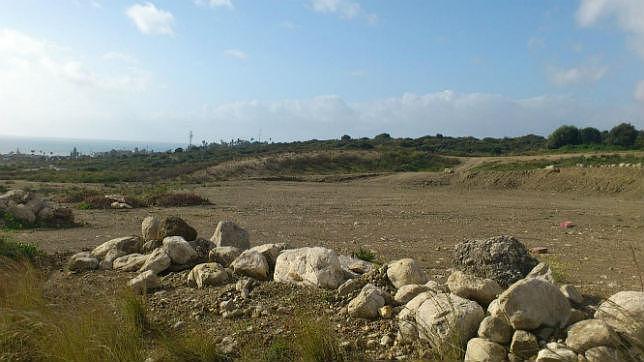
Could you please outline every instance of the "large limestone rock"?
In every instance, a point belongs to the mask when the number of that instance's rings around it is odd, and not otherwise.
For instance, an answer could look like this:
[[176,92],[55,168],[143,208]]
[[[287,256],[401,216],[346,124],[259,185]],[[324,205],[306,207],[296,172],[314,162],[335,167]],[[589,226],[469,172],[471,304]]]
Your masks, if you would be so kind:
[[248,232],[231,221],[222,221],[218,223],[215,231],[210,240],[218,247],[225,246],[231,246],[243,250],[250,249],[250,238]]
[[500,344],[508,344],[511,340],[514,332],[511,326],[508,324],[507,319],[500,317],[490,315],[484,318],[480,324],[478,330],[478,336]]
[[510,352],[515,355],[522,358],[527,359],[532,356],[538,353],[539,349],[539,345],[537,339],[535,335],[527,331],[521,330],[516,330],[513,335],[510,346]]
[[446,343],[460,343],[464,346],[469,339],[476,334],[478,327],[484,316],[484,312],[480,305],[473,301],[465,299],[455,295],[447,293],[438,293],[425,300],[418,308],[415,315],[419,337],[429,342],[429,344],[435,348],[439,348]]
[[260,280],[269,280],[269,265],[264,256],[260,252],[250,249],[243,252],[232,262],[231,266],[236,273]]
[[333,250],[321,247],[305,247],[307,248],[291,249],[283,251],[277,258],[275,267],[274,276],[275,281],[304,285],[314,286],[326,289],[337,289],[345,280],[344,275],[337,256]]
[[482,338],[474,338],[469,340],[467,344],[466,353],[464,359],[465,362],[497,362],[504,361],[506,358],[507,352],[505,348],[499,344]]
[[618,343],[618,337],[611,328],[604,321],[597,319],[590,319],[578,322],[569,327],[566,340],[566,345],[571,349],[577,352],[582,353],[591,348],[600,346],[615,347]]
[[527,275],[538,262],[530,254],[527,248],[518,240],[509,236],[498,236],[487,239],[479,240],[468,240],[455,246],[454,257],[454,264],[456,268],[479,277],[493,279],[503,287],[506,287]]
[[68,269],[72,271],[82,271],[93,270],[98,269],[99,265],[98,259],[93,256],[88,252],[81,252],[71,256],[68,262]]
[[189,241],[195,240],[197,237],[197,232],[194,228],[189,225],[182,219],[176,216],[170,216],[162,219],[160,223],[159,230],[159,239],[163,240],[167,237],[174,236],[180,236]]
[[536,362],[578,362],[578,358],[577,354],[573,351],[565,347],[565,345],[554,342],[546,344],[546,348],[540,350],[537,355]]
[[408,284],[399,288],[396,292],[394,299],[397,303],[401,304],[405,304],[411,300],[420,293],[432,290],[430,287],[424,284],[423,285],[415,284]]
[[144,241],[147,242],[155,240],[162,240],[161,235],[161,219],[156,216],[148,216],[142,221],[141,228],[142,236]]
[[544,280],[538,278],[522,279],[517,282],[500,295],[498,299],[500,312],[506,316],[514,329],[533,330],[542,326],[546,326],[556,328],[561,328],[565,327],[569,317],[571,308],[568,300],[561,292],[558,287]]
[[178,264],[180,265],[187,264],[196,259],[198,256],[196,252],[192,247],[183,237],[179,236],[171,236],[163,239],[163,248],[174,264]]
[[201,289],[207,286],[218,286],[226,284],[230,281],[230,277],[224,267],[217,263],[203,263],[195,266],[188,275],[188,285]]
[[172,261],[166,252],[165,248],[158,248],[148,255],[146,260],[139,270],[139,272],[152,271],[156,274],[158,274],[166,270],[171,265]]
[[395,288],[399,288],[405,285],[412,284],[425,284],[428,280],[427,276],[424,272],[416,263],[412,258],[406,258],[389,263],[387,270],[387,277]]
[[453,294],[476,301],[483,305],[487,305],[499,295],[503,290],[497,282],[491,279],[480,278],[460,271],[455,271],[447,278],[447,284],[449,289]]
[[349,303],[347,308],[349,315],[355,318],[374,319],[378,316],[378,310],[385,305],[384,292],[372,284],[366,284],[355,298]]
[[150,256],[141,254],[135,253],[133,254],[126,255],[118,258],[113,261],[113,269],[118,271],[133,272],[139,270]]
[[130,280],[127,284],[135,293],[140,294],[144,294],[153,289],[158,288],[161,284],[160,279],[153,271],[149,270],[140,274],[136,277]]
[[127,236],[110,240],[98,246],[92,250],[92,255],[97,258],[102,259],[112,250],[118,250],[114,255],[118,255],[117,257],[134,253],[140,252],[142,245],[141,239],[137,236]]
[[228,247],[216,247],[210,250],[209,255],[209,259],[211,262],[215,262],[220,264],[226,267],[228,266],[240,255],[242,251],[235,247],[226,246]]
[[644,292],[632,291],[622,291],[613,295],[606,301],[601,304],[595,314],[595,318],[603,320],[607,324],[615,331],[622,335],[634,345],[644,346]]
[[433,291],[427,291],[419,294],[413,298],[405,305],[397,316],[398,322],[399,330],[403,338],[410,341],[413,341],[419,338],[419,332],[417,327],[416,316],[419,307],[427,300],[434,297],[437,293]]
[[258,252],[262,254],[268,263],[270,268],[274,269],[277,258],[281,252],[287,248],[287,244],[283,243],[271,243],[267,244],[264,244],[256,246],[250,249]]

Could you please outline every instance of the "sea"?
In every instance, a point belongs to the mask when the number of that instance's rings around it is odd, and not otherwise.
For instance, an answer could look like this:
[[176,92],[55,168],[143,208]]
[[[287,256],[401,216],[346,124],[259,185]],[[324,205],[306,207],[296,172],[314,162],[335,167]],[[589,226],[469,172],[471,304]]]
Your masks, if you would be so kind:
[[48,138],[46,137],[31,137],[0,135],[0,154],[16,153],[58,156],[69,155],[75,147],[80,154],[86,155],[90,155],[101,152],[107,152],[113,150],[125,151],[126,150],[134,151],[134,149],[160,152],[162,151],[173,150],[179,147],[186,147],[186,144],[162,142],[132,141],[87,139]]

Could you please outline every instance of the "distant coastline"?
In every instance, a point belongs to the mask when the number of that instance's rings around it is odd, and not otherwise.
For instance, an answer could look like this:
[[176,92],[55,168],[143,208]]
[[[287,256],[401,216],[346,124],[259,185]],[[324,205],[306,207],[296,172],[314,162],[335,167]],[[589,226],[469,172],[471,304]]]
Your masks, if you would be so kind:
[[75,147],[80,154],[90,155],[100,152],[107,152],[113,150],[137,150],[160,151],[173,150],[178,147],[186,147],[187,144],[163,142],[133,141],[111,140],[58,138],[0,135],[0,154],[5,154],[14,153],[59,156],[69,155]]

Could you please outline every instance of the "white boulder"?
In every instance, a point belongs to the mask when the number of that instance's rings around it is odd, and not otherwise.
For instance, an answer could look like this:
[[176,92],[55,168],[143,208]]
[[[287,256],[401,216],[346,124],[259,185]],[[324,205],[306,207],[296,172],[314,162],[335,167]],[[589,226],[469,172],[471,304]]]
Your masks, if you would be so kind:
[[198,257],[197,253],[194,249],[183,237],[179,236],[171,236],[163,239],[163,248],[174,264],[182,265],[187,264]]
[[250,249],[241,253],[231,264],[231,266],[236,273],[250,277],[259,280],[269,280],[269,265],[264,256],[260,252]]
[[366,284],[355,298],[349,303],[347,308],[349,315],[355,318],[374,319],[379,316],[379,309],[385,305],[384,292],[372,284]]
[[503,290],[497,282],[491,279],[480,278],[473,275],[467,274],[460,271],[455,271],[447,278],[447,284],[449,289],[453,294],[476,301],[483,305],[487,305],[499,295]]
[[238,225],[231,221],[222,221],[219,222],[213,235],[210,240],[218,247],[225,246],[232,246],[240,249],[245,250],[250,248],[250,240],[249,233]]
[[412,258],[406,258],[389,263],[387,270],[387,277],[395,288],[399,288],[405,285],[412,284],[425,284],[428,280],[427,276],[424,272],[416,263]]
[[275,267],[274,276],[274,281],[304,285],[314,286],[326,289],[336,289],[345,281],[344,274],[340,265],[337,255],[333,250],[321,247],[307,247],[303,248],[284,250],[277,258]]
[[228,273],[220,264],[212,262],[214,263],[205,263],[196,265],[189,274],[187,278],[189,285],[201,289],[207,286],[218,286],[226,284],[230,281]]
[[148,270],[140,274],[136,277],[130,280],[127,284],[135,293],[140,294],[146,294],[149,290],[157,288],[162,284],[158,276],[152,271]]

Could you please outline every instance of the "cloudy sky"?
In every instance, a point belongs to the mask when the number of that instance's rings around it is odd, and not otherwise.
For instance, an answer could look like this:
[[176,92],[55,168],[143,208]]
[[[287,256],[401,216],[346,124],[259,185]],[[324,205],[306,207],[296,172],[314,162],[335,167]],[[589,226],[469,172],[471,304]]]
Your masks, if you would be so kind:
[[262,137],[277,140],[371,136],[385,131],[395,136],[417,136],[439,133],[458,136],[512,136],[530,133],[546,134],[562,123],[609,128],[624,120],[644,129],[644,0],[545,0],[541,1],[477,0],[158,0],[151,1],[91,0],[0,0],[0,134],[14,135],[184,142],[190,129],[198,140]]

